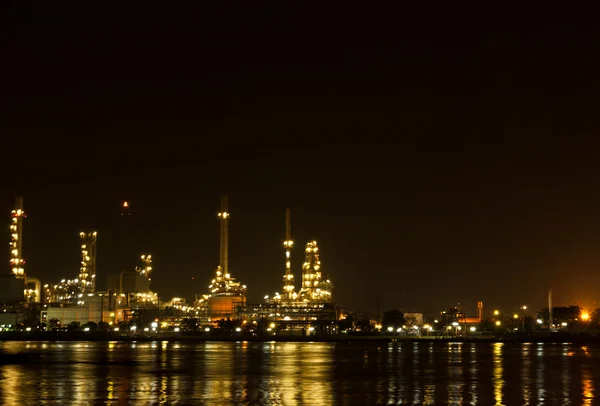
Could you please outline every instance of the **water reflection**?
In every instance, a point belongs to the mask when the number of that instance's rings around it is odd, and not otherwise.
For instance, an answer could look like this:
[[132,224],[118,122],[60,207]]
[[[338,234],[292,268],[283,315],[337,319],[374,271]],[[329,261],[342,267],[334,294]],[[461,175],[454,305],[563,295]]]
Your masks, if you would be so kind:
[[24,372],[24,367],[19,365],[6,365],[2,367],[2,404],[24,404],[23,392],[19,384],[28,378]]
[[528,405],[532,404],[531,375],[531,343],[523,343],[521,349],[522,356],[521,375],[522,389],[523,405],[527,406]]
[[477,385],[479,372],[478,370],[477,351],[477,345],[471,342],[469,351],[470,357],[470,364],[469,371],[470,379],[471,383],[469,387],[469,393],[471,400],[469,404],[472,405],[476,405],[478,402],[477,390],[478,391]]
[[493,370],[494,396],[495,401],[496,401],[495,405],[503,405],[503,389],[504,385],[503,372],[503,364],[502,351],[504,343],[493,343],[493,361],[494,365]]
[[544,344],[538,342],[536,352],[536,360],[537,364],[536,373],[537,402],[538,405],[543,405],[545,401],[546,392],[544,378],[545,364],[544,355]]
[[433,342],[427,343],[264,343],[243,342],[171,343],[167,342],[145,343],[0,343],[0,403],[20,405],[37,404],[272,404],[295,405],[413,404],[454,404],[458,405],[527,404],[593,405],[600,372],[600,352],[598,348],[548,344],[502,344]]
[[[413,343],[412,356],[412,362],[413,376],[420,377],[421,373],[420,364],[421,359],[420,354],[420,343],[418,342]],[[421,399],[420,379],[413,379],[413,404],[419,404]],[[403,400],[399,400],[399,403],[404,403]]]
[[436,353],[435,348],[433,343],[430,343],[427,350],[427,367],[425,371],[424,395],[423,400],[423,405],[435,405],[435,393],[436,389],[435,380],[435,361],[434,354]]
[[562,357],[562,371],[561,375],[562,391],[562,395],[565,400],[564,404],[567,405],[571,404],[569,387],[570,385],[570,368],[569,357],[573,356],[573,353],[570,349],[570,344],[567,343],[563,344]]
[[463,390],[464,386],[463,369],[463,355],[462,351],[463,343],[457,342],[459,343],[448,343],[448,374],[449,378],[448,389],[448,395],[447,402],[450,404],[463,404]]
[[595,390],[594,385],[594,381],[593,376],[588,365],[583,365],[581,373],[582,397],[582,405],[593,405],[594,393]]

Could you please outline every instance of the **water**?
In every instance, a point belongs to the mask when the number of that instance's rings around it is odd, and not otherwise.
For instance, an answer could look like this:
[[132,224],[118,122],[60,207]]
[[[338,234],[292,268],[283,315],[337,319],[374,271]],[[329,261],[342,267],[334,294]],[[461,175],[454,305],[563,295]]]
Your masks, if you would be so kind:
[[86,404],[192,404],[215,405],[240,404],[329,405],[410,404],[436,405],[443,404],[468,405],[592,405],[600,377],[600,347],[567,344],[411,343],[325,343],[223,342],[186,343],[166,342],[2,342],[0,348],[5,355],[0,356],[0,403],[13,405]]

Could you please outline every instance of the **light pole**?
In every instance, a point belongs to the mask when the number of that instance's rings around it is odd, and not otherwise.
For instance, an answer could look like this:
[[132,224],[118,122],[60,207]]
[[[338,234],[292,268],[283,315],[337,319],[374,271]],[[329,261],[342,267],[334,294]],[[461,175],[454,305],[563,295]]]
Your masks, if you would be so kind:
[[525,326],[525,317],[527,309],[527,305],[524,305],[520,307],[523,312],[522,317],[522,331],[524,334]]

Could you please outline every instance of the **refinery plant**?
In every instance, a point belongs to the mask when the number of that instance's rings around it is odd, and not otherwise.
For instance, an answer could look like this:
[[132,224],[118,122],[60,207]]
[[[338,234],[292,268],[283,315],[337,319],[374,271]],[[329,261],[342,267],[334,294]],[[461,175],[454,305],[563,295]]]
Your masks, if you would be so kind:
[[[107,276],[105,290],[97,291],[98,232],[93,230],[81,231],[79,235],[80,251],[79,271],[71,278],[62,278],[59,282],[45,284],[42,291],[39,279],[27,275],[23,255],[23,231],[25,215],[22,197],[18,197],[11,213],[10,234],[10,273],[3,276],[0,299],[5,309],[9,309],[10,319],[13,323],[31,316],[32,312],[38,312],[40,322],[48,328],[59,328],[70,325],[90,326],[102,324],[116,330],[126,325],[129,330],[152,334],[161,331],[177,332],[181,330],[209,331],[227,324],[234,327],[236,332],[252,333],[263,330],[269,334],[296,335],[337,334],[337,322],[348,312],[332,302],[333,283],[321,268],[320,252],[316,241],[309,241],[305,246],[300,285],[296,288],[292,265],[291,211],[287,208],[285,217],[284,268],[282,292],[264,298],[264,302],[255,304],[247,303],[247,286],[234,278],[229,268],[229,217],[228,196],[222,196],[220,210],[217,215],[220,226],[219,262],[206,291],[197,294],[193,304],[187,305],[184,299],[178,298],[161,302],[157,293],[151,291],[152,253],[140,253],[137,267]],[[123,202],[121,215],[130,215],[130,202]],[[8,324],[0,312],[0,325]]]
[[[420,313],[384,312],[384,320],[359,320],[356,314],[335,303],[333,294],[334,286],[326,266],[323,268],[320,248],[316,240],[305,242],[300,279],[297,283],[292,264],[294,243],[291,230],[291,210],[286,208],[282,263],[283,277],[280,292],[265,296],[261,303],[249,303],[247,299],[248,287],[233,276],[229,266],[229,226],[231,218],[227,196],[222,196],[217,217],[220,224],[219,251],[218,263],[206,291],[197,293],[194,302],[189,304],[182,298],[161,301],[157,293],[152,291],[153,255],[149,252],[136,253],[129,249],[127,243],[120,243],[126,257],[137,258],[137,265],[106,277],[106,289],[99,290],[97,280],[97,257],[102,254],[100,234],[94,230],[79,231],[79,270],[75,269],[71,278],[63,278],[56,282],[44,284],[42,290],[40,280],[28,274],[23,254],[24,230],[26,216],[22,197],[16,197],[14,209],[10,212],[9,239],[10,243],[9,272],[0,275],[0,331],[30,331],[34,328],[40,331],[79,331],[83,333],[95,331],[109,332],[114,335],[150,339],[188,334],[198,337],[212,338],[217,336],[234,337],[329,337],[341,334],[369,332],[411,336],[435,332],[443,336],[455,336],[474,333],[478,325],[483,322],[483,302],[477,302],[477,317],[468,317],[458,306],[441,312],[440,317],[427,324]],[[121,202],[121,216],[131,216],[129,202]],[[510,321],[523,320],[521,330],[525,330],[525,318],[515,313]],[[507,320],[495,320],[496,326],[501,326]]]
[[285,272],[283,278],[283,294],[276,293],[271,297],[266,295],[264,303],[248,304],[246,299],[247,287],[233,278],[228,267],[228,229],[230,217],[227,195],[221,198],[221,209],[218,215],[220,223],[220,264],[215,271],[215,277],[211,280],[206,293],[200,294],[192,307],[188,308],[201,325],[217,327],[223,320],[237,321],[251,330],[261,321],[270,323],[267,330],[277,330],[278,334],[306,334],[312,332],[323,334],[334,334],[336,330],[336,322],[346,313],[344,309],[332,303],[332,293],[333,285],[329,278],[323,278],[319,256],[319,249],[316,241],[311,241],[306,244],[300,289],[297,294],[291,264],[291,255],[293,244],[291,237],[291,209],[286,209],[286,237],[283,243],[285,255]]

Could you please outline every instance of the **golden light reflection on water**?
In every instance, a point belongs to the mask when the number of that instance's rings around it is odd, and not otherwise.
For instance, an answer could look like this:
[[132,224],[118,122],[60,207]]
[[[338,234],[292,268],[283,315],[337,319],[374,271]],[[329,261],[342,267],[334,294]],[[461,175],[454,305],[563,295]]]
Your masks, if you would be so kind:
[[204,359],[204,389],[203,393],[207,401],[212,402],[222,401],[224,403],[228,403],[232,401],[231,397],[232,393],[233,359],[232,360],[233,343],[215,342],[205,342],[204,349],[205,354]]
[[544,376],[545,369],[544,354],[544,343],[537,343],[536,356],[537,361],[536,376],[537,400],[537,404],[540,405],[544,404],[546,395]]
[[600,369],[596,347],[544,344],[405,343],[393,343],[380,345],[313,343],[264,343],[232,342],[192,344],[162,343],[61,343],[0,343],[5,358],[0,358],[0,404],[17,405],[40,404],[279,404],[287,405],[378,404],[516,404],[520,405],[557,404],[592,405]]
[[564,342],[562,350],[562,364],[561,379],[563,395],[564,402],[562,403],[565,405],[571,404],[570,399],[570,365],[569,358],[574,355],[570,348],[570,344]]
[[477,350],[477,345],[474,343],[470,343],[470,366],[469,370],[470,374],[470,379],[469,394],[471,398],[470,404],[474,405],[478,404],[478,397],[477,393],[478,387],[477,388],[478,379],[478,375]]
[[[322,343],[300,343],[300,367],[302,371],[299,379],[301,394],[301,404],[310,404],[316,406],[323,406],[333,404],[332,382],[331,372],[332,364],[332,357],[334,345]],[[283,343],[285,345],[292,343]]]
[[593,376],[591,373],[588,365],[584,365],[582,368],[581,373],[582,400],[582,405],[593,405],[595,387],[594,389],[594,381]]
[[434,355],[435,353],[434,344],[430,342],[428,349],[428,355],[427,368],[428,372],[425,377],[423,403],[423,405],[435,405],[435,392],[436,388],[435,381],[435,374],[433,373],[435,369]]
[[274,365],[273,369],[276,376],[280,376],[280,384],[278,389],[282,392],[279,396],[282,402],[287,405],[298,404],[298,401],[301,397],[301,389],[297,384],[297,379],[302,373],[299,361],[299,344],[295,343],[285,343],[276,348],[278,362]]
[[504,386],[503,369],[503,343],[493,343],[493,379],[494,393],[495,405],[503,405],[503,390]]
[[158,400],[159,404],[166,404],[168,400],[168,391],[167,393],[168,387],[168,378],[165,374],[160,377],[160,388]]
[[[403,353],[403,345],[395,342],[390,342],[387,347],[387,351],[384,352],[382,362],[387,366],[386,371],[386,375],[381,378],[378,382],[378,387],[377,391],[378,397],[378,403],[386,402],[394,404],[401,404],[405,403],[405,395],[407,391],[406,385],[403,385],[402,379],[404,362],[404,356],[406,352]],[[418,364],[414,370],[414,374],[418,374]]]
[[115,400],[115,385],[114,381],[110,376],[107,380],[107,399],[110,400]]
[[[420,365],[420,356],[419,352],[420,348],[420,342],[414,342],[412,352],[412,363],[413,375],[420,377],[421,370]],[[419,404],[421,399],[421,394],[420,379],[415,379],[413,386],[413,404]],[[399,399],[400,403],[405,403],[404,394],[405,393],[401,392],[401,398]]]
[[521,357],[522,361],[521,370],[522,394],[523,400],[524,401],[523,405],[530,405],[532,401],[532,394],[530,374],[531,374],[531,343],[524,343],[521,347]]
[[89,368],[93,361],[93,355],[86,347],[88,346],[75,347],[75,352],[78,362],[72,365],[77,380],[72,385],[75,399],[84,399],[95,390],[95,383],[94,368]]
[[448,397],[447,402],[450,404],[463,404],[463,399],[464,381],[462,364],[463,358],[462,349],[463,351],[463,343],[459,342],[454,343],[448,343],[447,353],[448,351],[448,374],[449,378],[448,387]]
[[2,368],[2,404],[7,405],[23,405],[27,403],[24,398],[26,393],[23,390],[22,383],[28,379],[23,366],[19,365],[4,365]]

